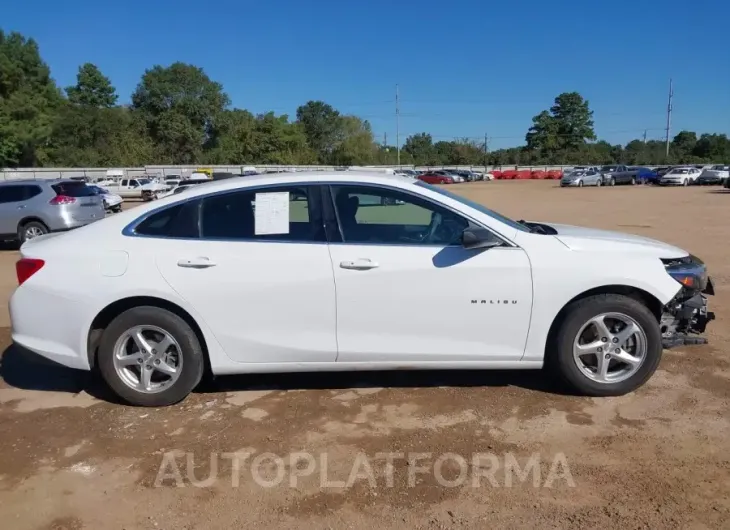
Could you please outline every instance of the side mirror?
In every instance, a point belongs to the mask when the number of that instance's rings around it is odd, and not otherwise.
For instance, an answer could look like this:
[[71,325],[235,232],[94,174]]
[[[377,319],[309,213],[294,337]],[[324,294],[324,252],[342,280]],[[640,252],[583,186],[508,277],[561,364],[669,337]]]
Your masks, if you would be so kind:
[[462,246],[466,249],[487,249],[501,246],[504,244],[496,238],[490,231],[480,227],[467,227],[462,234]]

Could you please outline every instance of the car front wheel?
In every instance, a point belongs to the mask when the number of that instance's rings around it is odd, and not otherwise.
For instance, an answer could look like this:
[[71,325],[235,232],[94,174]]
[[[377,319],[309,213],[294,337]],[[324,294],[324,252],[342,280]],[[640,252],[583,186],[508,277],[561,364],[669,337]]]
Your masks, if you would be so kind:
[[165,406],[174,404],[184,399],[200,382],[204,369],[204,354],[196,334],[183,318],[160,307],[140,306],[128,310],[116,317],[103,332],[98,348],[98,365],[102,376],[110,388],[125,401],[136,406]]
[[626,394],[642,386],[652,375],[660,362],[662,350],[661,334],[657,320],[650,310],[636,299],[622,295],[608,294],[592,296],[575,302],[568,307],[553,344],[553,351],[548,351],[548,360],[568,384],[580,394],[591,396],[612,396]]

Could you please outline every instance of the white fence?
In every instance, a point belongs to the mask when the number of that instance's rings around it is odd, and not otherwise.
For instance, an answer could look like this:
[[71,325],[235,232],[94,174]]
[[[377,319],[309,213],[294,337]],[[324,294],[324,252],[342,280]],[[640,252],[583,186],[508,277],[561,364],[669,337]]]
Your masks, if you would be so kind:
[[[109,169],[122,170],[126,176],[130,178],[148,175],[160,177],[185,176],[204,166],[171,166],[151,165],[150,166],[130,168],[29,168],[5,169],[0,171],[0,180],[37,179],[50,179],[80,177],[86,177],[92,180],[105,177]],[[344,169],[335,166],[313,165],[308,166],[298,165],[255,165],[256,169],[261,172],[273,170],[300,170],[311,171]],[[500,170],[508,169],[527,170],[559,170],[570,166],[561,165],[559,166],[487,166],[487,170],[495,169]],[[224,166],[205,166],[216,172],[229,172],[242,175],[244,169],[251,166],[237,165],[226,165]],[[482,165],[464,166],[450,166],[416,166],[418,170],[447,168],[470,169],[477,171],[483,171],[486,167]],[[414,166],[390,166],[367,166],[382,168],[405,168],[410,169]]]

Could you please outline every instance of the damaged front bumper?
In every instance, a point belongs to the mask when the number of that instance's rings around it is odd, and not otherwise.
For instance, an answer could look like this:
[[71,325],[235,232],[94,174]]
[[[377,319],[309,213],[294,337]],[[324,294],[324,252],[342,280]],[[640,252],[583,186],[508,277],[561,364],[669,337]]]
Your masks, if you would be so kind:
[[706,338],[697,336],[704,333],[709,322],[715,319],[714,313],[708,310],[708,295],[714,295],[714,286],[710,277],[707,277],[705,285],[700,289],[691,289],[684,287],[664,308],[660,323],[663,346],[666,349],[684,345],[704,344],[708,342]]

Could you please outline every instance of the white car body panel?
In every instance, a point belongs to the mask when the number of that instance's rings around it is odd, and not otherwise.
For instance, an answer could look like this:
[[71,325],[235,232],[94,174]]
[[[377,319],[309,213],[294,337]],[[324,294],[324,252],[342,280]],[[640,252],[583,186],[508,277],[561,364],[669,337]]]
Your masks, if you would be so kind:
[[[557,313],[577,295],[608,285],[625,285],[644,290],[665,305],[681,288],[667,273],[658,258],[683,256],[687,253],[670,245],[625,234],[557,225],[558,236],[529,233],[432,189],[397,176],[325,172],[267,175],[213,182],[116,215],[68,233],[34,239],[21,247],[22,257],[45,259],[45,266],[16,290],[10,301],[13,340],[39,354],[72,368],[89,369],[88,343],[91,324],[100,312],[115,301],[131,297],[153,297],[174,304],[190,315],[202,332],[213,373],[410,368],[536,368],[542,365],[548,333]],[[344,182],[397,188],[433,200],[490,229],[515,246],[475,252],[453,247],[235,242],[174,239],[122,235],[124,227],[149,212],[191,198],[216,192],[285,183],[315,183]],[[340,262],[361,258],[377,261],[378,268],[354,271],[340,268]],[[177,261],[207,257],[217,265],[207,269],[179,268]]]
[[[532,301],[532,283],[529,260],[523,250],[518,248],[499,248],[489,252],[476,252],[457,247],[417,247],[332,244],[330,250],[337,288],[337,335],[339,350],[338,361],[430,361],[519,360],[522,356],[529,324]],[[367,271],[343,269],[339,263],[366,259],[377,264],[377,268]]]

